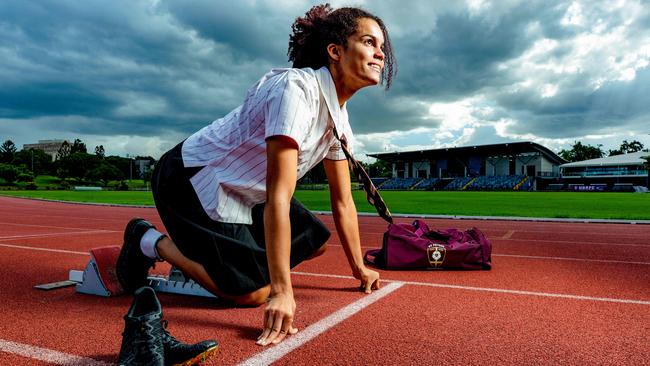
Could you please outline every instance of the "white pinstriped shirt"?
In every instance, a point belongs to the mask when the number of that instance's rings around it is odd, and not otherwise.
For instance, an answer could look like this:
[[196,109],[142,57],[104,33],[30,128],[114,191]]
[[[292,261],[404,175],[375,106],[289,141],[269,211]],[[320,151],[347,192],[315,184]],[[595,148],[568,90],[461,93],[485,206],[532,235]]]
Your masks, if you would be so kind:
[[182,146],[184,167],[204,167],[190,179],[202,205],[209,217],[219,222],[252,224],[251,211],[253,206],[266,200],[266,138],[278,135],[288,136],[296,142],[299,148],[298,153],[297,177],[301,178],[312,168],[325,158],[336,160],[345,160],[340,144],[333,133],[333,126],[351,142],[353,138],[345,105],[339,107],[335,85],[328,69],[324,67],[318,70],[306,69],[273,69],[248,90],[244,103],[222,118],[218,119],[189,137]]

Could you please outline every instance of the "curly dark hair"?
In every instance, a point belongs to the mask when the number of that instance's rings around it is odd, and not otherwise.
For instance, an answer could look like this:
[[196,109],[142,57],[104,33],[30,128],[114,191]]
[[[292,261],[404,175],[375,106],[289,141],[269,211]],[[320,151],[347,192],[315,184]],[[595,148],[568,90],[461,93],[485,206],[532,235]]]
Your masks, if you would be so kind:
[[326,46],[332,43],[347,47],[347,38],[356,32],[359,19],[366,18],[375,20],[381,28],[384,38],[384,68],[381,75],[381,83],[386,85],[386,89],[390,88],[393,76],[396,72],[396,65],[390,40],[386,27],[381,19],[359,8],[344,7],[335,10],[328,4],[313,6],[303,17],[297,17],[292,26],[292,33],[289,39],[288,56],[294,68],[300,68],[309,67],[315,69],[330,65]]

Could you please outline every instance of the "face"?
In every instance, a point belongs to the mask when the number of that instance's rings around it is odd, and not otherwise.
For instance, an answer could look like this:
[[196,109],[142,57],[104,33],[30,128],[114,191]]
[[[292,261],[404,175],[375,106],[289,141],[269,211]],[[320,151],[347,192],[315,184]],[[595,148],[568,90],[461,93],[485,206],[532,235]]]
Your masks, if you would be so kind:
[[357,31],[348,38],[347,48],[339,47],[339,53],[340,57],[338,67],[343,77],[345,84],[352,89],[359,89],[366,86],[375,85],[379,83],[381,79],[381,75],[384,65],[384,39],[382,30],[375,20],[367,18],[362,18],[358,20]]

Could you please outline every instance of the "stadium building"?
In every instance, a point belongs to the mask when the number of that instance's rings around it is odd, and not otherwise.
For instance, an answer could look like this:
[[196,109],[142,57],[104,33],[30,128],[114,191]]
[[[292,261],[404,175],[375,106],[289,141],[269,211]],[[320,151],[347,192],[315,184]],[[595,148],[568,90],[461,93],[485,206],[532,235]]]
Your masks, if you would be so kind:
[[528,190],[543,189],[550,184],[556,183],[560,178],[560,166],[567,162],[549,149],[534,142],[516,142],[509,143],[414,151],[366,154],[369,156],[392,164],[392,179],[375,180],[380,189],[457,190]]
[[644,164],[646,161],[644,157],[649,156],[650,152],[643,152],[638,152],[576,162],[568,163],[560,165],[562,181],[550,187],[554,189],[565,189],[579,191],[603,191],[607,190],[618,191],[638,191],[640,187],[648,187],[648,170]]

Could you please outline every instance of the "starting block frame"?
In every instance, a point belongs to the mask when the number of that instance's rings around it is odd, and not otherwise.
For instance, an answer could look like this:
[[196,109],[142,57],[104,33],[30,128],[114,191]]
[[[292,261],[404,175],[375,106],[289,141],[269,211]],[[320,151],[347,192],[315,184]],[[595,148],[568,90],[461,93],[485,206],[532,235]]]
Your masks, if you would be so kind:
[[[123,293],[123,289],[117,280],[115,273],[115,265],[119,251],[119,247],[106,247],[91,250],[91,258],[84,270],[70,270],[68,281],[74,283],[76,288],[76,292],[106,297],[119,295]],[[167,276],[159,275],[150,275],[148,278],[149,284],[156,292],[205,297],[212,298],[218,297],[209,292],[193,280],[186,277],[179,269],[172,267]],[[97,260],[96,256],[101,257],[100,261]]]

